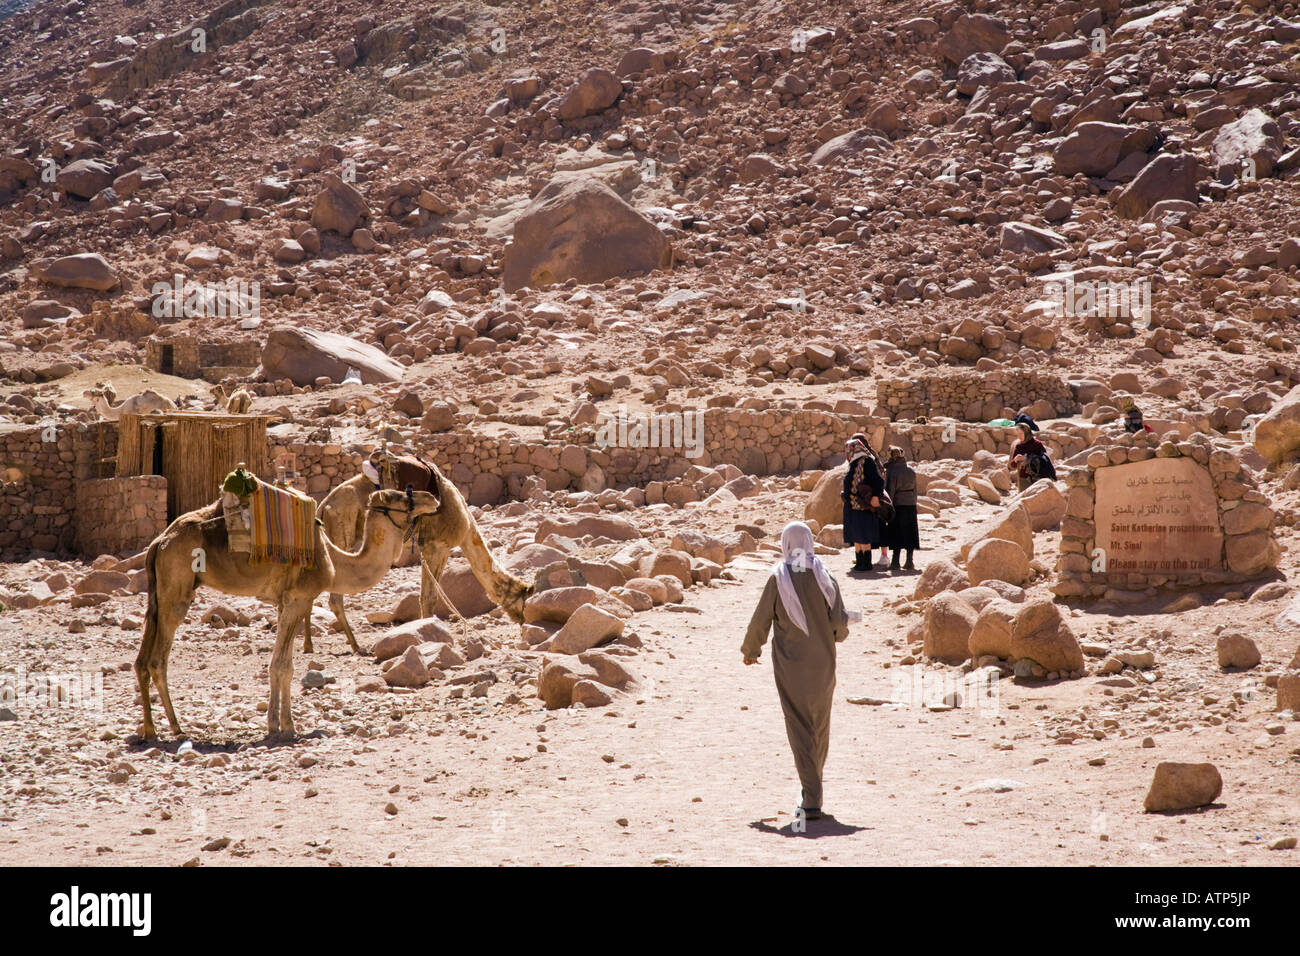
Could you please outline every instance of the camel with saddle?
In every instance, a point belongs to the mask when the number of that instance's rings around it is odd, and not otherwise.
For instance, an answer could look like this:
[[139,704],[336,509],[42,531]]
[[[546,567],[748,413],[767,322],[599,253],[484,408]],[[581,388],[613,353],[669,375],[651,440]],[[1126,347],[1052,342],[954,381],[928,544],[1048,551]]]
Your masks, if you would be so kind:
[[[362,532],[365,500],[379,488],[401,490],[408,487],[434,495],[439,502],[435,513],[417,519],[414,538],[421,555],[421,616],[432,616],[436,597],[441,590],[438,583],[452,550],[459,547],[488,596],[514,620],[522,622],[524,601],[533,593],[534,587],[509,572],[493,557],[459,489],[434,464],[409,456],[398,456],[379,448],[363,466],[363,472],[334,488],[320,504],[319,513],[330,539],[348,546]],[[329,604],[353,651],[360,651],[344,610],[343,592],[331,592]],[[310,652],[310,634],[303,648]]]
[[150,706],[150,680],[156,687],[173,734],[182,735],[167,686],[167,666],[175,633],[191,605],[197,588],[205,585],[228,594],[257,597],[278,609],[277,633],[270,666],[269,736],[294,734],[290,709],[293,639],[299,628],[309,633],[312,602],[325,590],[334,595],[357,593],[371,588],[387,573],[420,520],[437,515],[440,499],[426,491],[375,490],[365,495],[360,514],[359,548],[354,551],[334,543],[320,522],[312,521],[304,533],[304,550],[311,558],[300,563],[253,563],[249,554],[233,548],[221,500],[177,518],[151,544],[146,555],[148,598],[144,635],[135,663],[143,711],[142,738],[156,737]]

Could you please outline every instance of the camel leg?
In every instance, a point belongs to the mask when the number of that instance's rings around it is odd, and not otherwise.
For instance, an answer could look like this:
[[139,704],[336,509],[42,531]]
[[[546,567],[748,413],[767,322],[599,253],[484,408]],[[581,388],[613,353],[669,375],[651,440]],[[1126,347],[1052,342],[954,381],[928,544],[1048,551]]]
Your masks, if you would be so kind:
[[281,605],[278,622],[278,632],[270,666],[270,691],[268,703],[268,736],[293,737],[294,729],[290,708],[290,699],[294,640],[299,626],[306,623],[310,610],[310,601],[297,598],[287,600]]
[[361,654],[362,652],[357,642],[352,628],[346,616],[344,606],[344,596],[340,594],[330,593],[329,604],[336,620],[345,632],[349,645],[354,652]]
[[421,556],[421,581],[420,604],[422,617],[430,617],[434,615],[435,593],[434,582],[439,581],[449,556],[449,550],[431,542],[424,546]]
[[304,635],[303,650],[305,654],[310,654],[314,652],[312,640],[312,635],[310,617],[310,613],[304,625]]
[[[158,609],[157,638],[147,661],[148,672],[157,688],[159,698],[169,723],[171,731],[176,737],[184,737],[171,700],[167,681],[169,657],[176,629],[184,619],[190,604],[190,599],[180,599]],[[145,704],[147,717],[148,700],[146,693]],[[148,682],[142,681],[142,691]]]

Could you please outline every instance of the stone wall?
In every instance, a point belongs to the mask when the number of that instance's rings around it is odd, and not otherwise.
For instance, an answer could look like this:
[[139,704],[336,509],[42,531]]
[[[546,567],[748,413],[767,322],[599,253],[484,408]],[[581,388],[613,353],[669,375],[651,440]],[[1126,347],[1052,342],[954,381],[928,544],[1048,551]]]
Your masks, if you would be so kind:
[[[1281,554],[1271,532],[1276,518],[1267,497],[1257,489],[1251,476],[1230,447],[1199,432],[1178,443],[1142,433],[1117,436],[1109,446],[1096,448],[1087,455],[1085,464],[1059,474],[1069,488],[1054,593],[1064,597],[1103,597],[1110,589],[1143,590],[1154,588],[1186,589],[1205,585],[1234,584],[1271,575]],[[1140,470],[1124,483],[1132,504],[1124,509],[1131,514],[1133,541],[1122,542],[1143,555],[1151,553],[1133,543],[1142,537],[1163,551],[1154,569],[1130,570],[1125,549],[1098,549],[1099,539],[1114,536],[1098,526],[1102,516],[1096,514],[1098,474],[1128,464],[1161,459],[1190,459],[1196,467],[1169,468],[1170,475],[1149,474],[1163,469],[1116,471],[1115,478]],[[1156,498],[1153,487],[1171,481],[1176,470],[1186,491],[1169,484]],[[1206,499],[1200,502],[1193,486],[1203,481]],[[1208,563],[1200,553],[1209,545]]]
[[984,372],[967,369],[949,369],[914,378],[880,378],[877,383],[877,406],[894,421],[919,418],[950,417],[965,421],[988,421],[1002,417],[1007,409],[1016,410],[1042,402],[1051,408],[1040,407],[1034,416],[1040,418],[1058,417],[1079,412],[1079,406],[1065,380],[1059,376],[1046,371],[1011,368]]
[[[475,505],[527,498],[526,484],[535,476],[550,490],[601,490],[668,481],[685,476],[693,466],[734,465],[747,474],[762,475],[831,467],[843,461],[843,444],[854,432],[865,432],[878,450],[899,444],[913,461],[972,458],[978,449],[1008,455],[1016,438],[1016,430],[954,422],[919,425],[810,409],[755,410],[714,407],[703,411],[701,453],[694,458],[678,447],[598,447],[602,425],[575,429],[566,440],[520,441],[512,437],[487,435],[473,425],[442,433],[418,435],[408,447],[439,466]],[[363,458],[375,446],[292,443],[272,446],[271,456],[292,452],[308,493],[319,499],[339,482],[358,473]],[[1082,430],[1045,428],[1040,435],[1057,461],[1085,450],[1090,443]],[[654,413],[668,413],[665,406]]]
[[167,527],[167,481],[162,475],[117,477],[78,482],[75,506],[75,547],[80,554],[89,557],[105,554],[135,553],[147,547],[152,540]]
[[49,423],[0,429],[0,529],[0,560],[25,560],[32,551],[69,552],[76,546],[75,504],[78,482],[99,477],[99,459],[116,453],[116,425],[109,423]]

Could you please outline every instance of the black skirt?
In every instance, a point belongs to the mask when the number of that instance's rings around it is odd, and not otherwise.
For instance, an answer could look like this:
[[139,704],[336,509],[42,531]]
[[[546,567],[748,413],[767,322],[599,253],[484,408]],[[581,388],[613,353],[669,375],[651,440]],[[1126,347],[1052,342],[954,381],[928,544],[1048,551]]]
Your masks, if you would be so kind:
[[918,512],[916,505],[894,505],[895,514],[892,521],[888,524],[886,536],[889,546],[895,549],[913,550],[919,548]]
[[884,545],[884,528],[874,512],[853,509],[846,504],[843,509],[843,534],[847,546],[861,544],[873,547],[879,547]]

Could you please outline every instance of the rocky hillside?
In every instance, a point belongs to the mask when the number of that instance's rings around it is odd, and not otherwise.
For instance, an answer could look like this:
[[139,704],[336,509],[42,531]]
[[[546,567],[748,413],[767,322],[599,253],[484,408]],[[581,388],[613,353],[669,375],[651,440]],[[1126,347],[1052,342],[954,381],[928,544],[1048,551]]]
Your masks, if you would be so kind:
[[[224,315],[167,316],[158,283],[259,283],[261,336],[280,325],[348,333],[405,366],[405,385],[483,417],[572,423],[575,391],[637,402],[876,398],[874,380],[942,366],[1053,368],[1075,381],[1086,413],[1106,416],[1115,375],[1152,416],[1204,416],[1217,429],[1235,429],[1299,380],[1297,316],[1300,12],[1294,3],[933,3],[694,2],[425,4],[72,2],[35,4],[1,22],[0,313],[8,329],[0,356],[6,390],[28,392],[10,417],[35,421],[70,397],[46,382],[102,362],[142,362],[148,335],[195,335],[207,343],[240,337],[239,323]],[[479,402],[488,382],[531,379],[536,400]],[[286,383],[264,369],[254,391],[312,393],[324,380]]]

